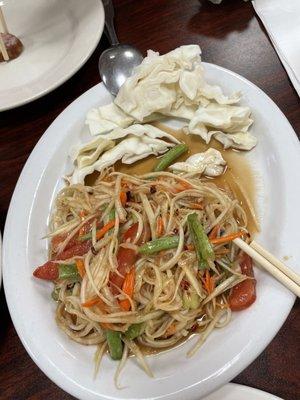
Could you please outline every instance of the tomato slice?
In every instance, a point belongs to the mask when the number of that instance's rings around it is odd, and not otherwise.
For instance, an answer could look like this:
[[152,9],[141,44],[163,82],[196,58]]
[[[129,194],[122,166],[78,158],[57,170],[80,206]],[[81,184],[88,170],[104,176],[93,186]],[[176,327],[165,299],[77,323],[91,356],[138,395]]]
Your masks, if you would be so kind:
[[241,272],[246,275],[252,277],[254,277],[254,275],[252,259],[249,255],[243,252],[241,256],[240,264]]
[[138,223],[134,223],[134,224],[130,226],[128,230],[123,234],[123,241],[125,241],[125,242],[129,240],[129,241],[133,241],[135,239],[138,229]]
[[[65,239],[67,238],[68,234],[60,234],[55,236],[54,236],[51,241],[51,247],[52,253],[57,253],[59,245],[64,242]],[[68,243],[65,248],[65,250],[75,245],[77,242],[78,235],[75,235]]]
[[[82,256],[88,252],[92,245],[91,239],[84,242],[76,244],[69,248],[65,250],[61,253],[55,256],[54,259],[60,260],[64,260],[72,258],[76,256]],[[58,279],[58,264],[51,261],[47,261],[44,265],[37,267],[33,274],[36,277],[40,279],[50,280],[54,280]]]
[[114,285],[111,285],[111,290],[113,294],[118,294],[119,292],[118,290],[115,286],[119,287],[118,288],[122,288],[125,279],[125,275],[129,272],[130,268],[134,265],[137,259],[137,254],[134,250],[121,247],[120,247],[117,254],[118,269],[118,273],[114,272],[113,271],[110,275],[110,282]]
[[[92,226],[95,220],[97,220],[97,218],[95,217],[89,220],[79,229],[80,235],[84,235],[90,232],[92,228]],[[99,220],[96,224],[98,229],[99,225]]]
[[77,242],[76,244],[69,248],[64,250],[62,253],[58,254],[54,257],[54,259],[59,260],[64,260],[72,258],[76,256],[82,256],[88,252],[92,245],[92,241],[91,240],[87,240],[79,243]]
[[[68,243],[65,248],[64,251],[74,246],[79,243],[78,242],[79,233],[80,231],[80,235],[84,235],[91,231],[93,223],[94,222],[96,218],[92,218],[84,224]],[[59,234],[55,236],[51,239],[51,248],[53,253],[57,253],[58,249],[58,246],[68,237],[69,233],[65,233],[63,234]]]
[[[229,305],[232,311],[239,311],[243,310],[247,308],[255,302],[256,298],[256,281],[253,279],[246,279],[246,280],[234,286],[228,300],[229,300]],[[253,267],[252,263],[252,259],[244,252],[241,257],[240,264],[241,269],[242,273],[250,277],[254,277]]]
[[145,225],[144,223],[144,228],[141,236],[138,242],[139,245],[143,244],[149,241],[150,241],[151,237],[151,232],[150,227],[148,223],[146,223]]
[[[129,272],[130,268],[134,265],[138,257],[137,253],[134,250],[120,247],[117,254],[117,259],[118,267],[117,269],[118,273],[114,272],[110,273],[110,282],[114,285],[111,285],[111,290],[114,295],[118,294],[119,292],[117,288],[122,288],[125,279],[125,275]],[[133,241],[136,236],[138,228],[138,223],[134,223],[122,236],[123,241]],[[145,239],[149,240],[150,234],[150,229],[145,228],[138,242],[138,244],[143,243]]]
[[[131,225],[129,229],[124,233],[122,237],[124,242],[128,241],[128,239],[131,243],[135,238],[137,234],[138,228],[138,223],[133,223],[135,224]],[[151,234],[150,228],[148,224],[145,224],[144,227],[143,231],[137,243],[139,245],[144,243],[150,240]]]
[[59,273],[58,268],[58,264],[50,261],[49,261],[44,264],[44,265],[37,267],[33,274],[36,278],[53,281],[58,279]]

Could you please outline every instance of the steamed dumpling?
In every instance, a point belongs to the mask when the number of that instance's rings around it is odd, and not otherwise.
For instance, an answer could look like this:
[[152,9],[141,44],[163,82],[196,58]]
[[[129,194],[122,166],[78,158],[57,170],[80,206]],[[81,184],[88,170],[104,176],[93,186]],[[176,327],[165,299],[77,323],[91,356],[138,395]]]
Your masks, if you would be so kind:
[[122,160],[123,163],[127,164],[131,164],[148,156],[162,154],[175,144],[167,142],[160,139],[157,139],[146,136],[135,136],[129,135],[129,136],[116,145],[111,149],[104,152],[97,161],[90,165],[80,168],[77,165],[70,180],[72,184],[77,183],[83,183],[86,176],[96,171],[101,171],[105,168],[114,165],[117,161]]
[[142,124],[134,124],[127,128],[117,128],[112,131],[101,136],[101,138],[108,140],[114,140],[121,139],[129,135],[140,136],[146,135],[151,138],[166,138],[170,141],[174,143],[179,143],[179,141],[172,135],[152,125],[146,124],[140,125]]
[[83,183],[86,175],[90,174],[95,170],[100,171],[104,168],[115,164],[116,161],[120,160],[124,163],[129,164],[153,154],[157,155],[165,152],[171,147],[180,142],[175,137],[151,125],[144,125],[136,124],[126,128],[117,128],[106,134],[98,136],[88,143],[78,145],[73,147],[70,152],[71,159],[75,166],[74,172],[71,178],[71,183]]
[[81,144],[73,147],[70,152],[70,157],[73,163],[77,162],[76,163],[78,168],[82,168],[94,164],[98,159],[102,153],[114,147],[115,142],[111,140],[105,140],[101,138],[97,138],[85,144]]
[[125,81],[113,103],[90,111],[87,116],[86,122],[89,126],[92,135],[102,134],[118,127],[125,128],[135,122],[150,122],[166,116],[172,116],[188,120],[192,119],[199,105],[207,105],[212,101],[221,104],[233,104],[239,101],[240,93],[235,93],[229,96],[224,95],[220,87],[210,85],[206,82],[200,56],[202,51],[198,45],[185,45],[163,55],[149,50],[147,56],[139,66],[135,68],[133,75]]
[[214,138],[223,144],[223,145],[225,149],[229,148],[233,148],[243,150],[248,150],[248,151],[255,147],[257,143],[257,138],[248,132],[226,133],[218,131],[214,131],[216,132],[210,132],[212,133]]
[[215,149],[211,148],[204,152],[195,154],[189,157],[186,161],[182,162],[178,162],[170,166],[169,165],[169,169],[180,172],[193,172],[206,175],[206,176],[215,177],[221,175],[224,171],[226,166],[226,162],[223,158],[220,152]]
[[113,103],[100,107],[97,109],[91,109],[87,114],[86,119],[86,123],[89,127],[90,133],[93,135],[103,134],[112,130],[119,127],[123,128],[127,127],[133,123],[134,119],[125,113],[118,107]]
[[[225,104],[229,104],[236,103],[240,98],[240,94],[234,94],[231,96],[225,96],[220,87],[210,85],[205,81],[203,69],[200,56],[201,50],[198,45],[182,46],[164,55],[150,51],[147,56],[135,70],[133,76],[128,78],[122,86],[115,100],[115,104],[121,108],[125,113],[133,117],[137,121],[142,122],[153,113],[160,113],[164,115],[174,115],[174,106],[178,99],[181,97],[187,106],[196,105],[200,105],[200,98],[204,98]],[[187,118],[181,114],[180,118]]]
[[[191,120],[188,126],[188,132],[194,134],[199,135],[208,144],[212,137],[223,143],[225,148],[232,147],[240,149],[249,150],[255,146],[258,140],[247,131],[253,122],[250,109],[247,107],[232,105],[223,105],[215,103],[211,103],[204,107],[200,106]],[[209,128],[213,128],[210,131]]]

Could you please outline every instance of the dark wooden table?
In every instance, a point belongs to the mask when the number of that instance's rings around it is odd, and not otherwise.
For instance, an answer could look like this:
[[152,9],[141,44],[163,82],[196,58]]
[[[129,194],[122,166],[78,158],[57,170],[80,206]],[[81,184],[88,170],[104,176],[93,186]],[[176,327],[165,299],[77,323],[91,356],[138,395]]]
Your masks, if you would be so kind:
[[[221,6],[213,5],[205,1],[191,0],[115,0],[117,33],[121,42],[130,43],[136,46],[144,52],[150,48],[164,53],[180,45],[196,43],[202,47],[204,60],[226,67],[246,77],[265,91],[278,105],[285,114],[297,133],[300,134],[300,101],[288,78],[264,29],[254,12],[251,4],[238,0],[225,0]],[[108,45],[107,40],[103,37],[95,52],[83,68],[67,82],[50,94],[32,103],[14,110],[0,113],[0,221],[2,233],[10,200],[19,175],[31,151],[45,130],[66,106],[88,89],[99,82],[97,63],[99,55]],[[298,300],[294,306],[284,325],[268,347],[251,365],[235,378],[234,382],[258,388],[279,396],[287,400],[300,400],[300,351],[299,347],[300,331],[300,304]],[[72,399],[70,395],[66,394],[47,378],[30,359],[19,340],[9,316],[2,287],[0,302],[1,317],[0,328],[0,399],[18,400],[25,399]]]

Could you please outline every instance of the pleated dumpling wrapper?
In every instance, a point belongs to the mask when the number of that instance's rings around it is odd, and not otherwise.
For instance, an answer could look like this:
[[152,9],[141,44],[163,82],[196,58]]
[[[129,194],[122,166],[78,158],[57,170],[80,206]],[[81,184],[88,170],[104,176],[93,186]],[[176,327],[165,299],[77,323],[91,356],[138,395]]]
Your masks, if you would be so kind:
[[212,137],[221,142],[225,148],[231,147],[246,150],[252,149],[257,143],[256,137],[250,134],[248,130],[254,120],[250,116],[252,111],[247,107],[232,105],[222,105],[215,103],[211,103],[204,107],[200,107],[195,113],[188,126],[187,133],[196,134],[200,136],[208,144]]
[[103,134],[118,126],[123,128],[130,125],[134,121],[143,123],[159,119],[166,115],[190,120],[200,105],[206,105],[213,101],[223,104],[234,104],[240,100],[240,93],[234,93],[230,96],[225,96],[220,87],[208,84],[205,79],[204,72],[201,62],[201,48],[197,45],[185,45],[163,55],[148,49],[147,56],[139,66],[135,68],[133,75],[126,80],[113,103],[90,111],[87,115],[86,123],[88,124],[92,135]]
[[120,160],[126,164],[131,164],[150,155],[157,155],[165,153],[169,148],[180,142],[175,137],[151,125],[146,125],[135,124],[128,128],[118,128],[112,131],[108,134],[104,136],[100,136],[85,144],[76,146],[71,149],[70,156],[75,166],[74,172],[70,178],[70,183],[74,184],[83,183],[86,176],[96,171],[101,172],[103,169],[113,165]]
[[87,113],[86,122],[92,135],[96,135],[106,133],[116,128],[125,128],[129,126],[134,122],[134,118],[131,117],[125,113],[118,107],[113,103],[97,108],[93,108]]
[[213,100],[221,104],[230,104],[235,103],[240,100],[240,95],[236,93],[229,97],[224,95],[220,87],[209,85],[204,78],[204,73],[200,58],[201,50],[198,45],[189,45],[179,47],[169,53],[162,55],[149,49],[147,56],[138,67],[135,68],[133,76],[128,78],[122,86],[115,100],[115,104],[121,108],[127,114],[135,118],[136,121],[142,122],[148,117],[155,113],[160,113],[164,115],[173,115],[181,118],[190,119],[191,115],[198,107],[202,102],[206,103]]
[[211,177],[215,177],[220,175],[224,173],[226,166],[226,162],[219,151],[210,147],[207,151],[200,153],[194,154],[188,158],[183,162],[178,162],[169,166],[169,170],[170,169],[177,172],[184,172],[186,173],[193,172],[205,175]]
[[208,143],[213,136],[227,147],[233,147],[238,149],[249,150],[255,146],[257,142],[256,138],[250,134],[248,130],[253,121],[250,117],[250,108],[236,105],[240,98],[240,93],[233,93],[229,95],[225,95],[219,86],[210,84],[206,81],[203,66],[201,62],[201,48],[197,45],[186,45],[162,55],[149,49],[146,57],[139,66],[134,69],[133,75],[125,81],[113,103],[90,111],[87,116],[86,122],[89,126],[92,135],[102,135],[117,127],[125,128],[134,123],[145,123],[157,120],[167,116],[178,118],[187,122],[188,126],[186,133],[198,134]]

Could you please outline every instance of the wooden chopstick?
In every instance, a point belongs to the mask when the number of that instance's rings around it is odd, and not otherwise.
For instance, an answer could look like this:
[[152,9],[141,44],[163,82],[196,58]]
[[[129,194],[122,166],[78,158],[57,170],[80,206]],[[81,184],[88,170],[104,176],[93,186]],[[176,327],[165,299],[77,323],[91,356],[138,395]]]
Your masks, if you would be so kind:
[[7,61],[9,60],[9,55],[8,55],[6,47],[1,34],[1,30],[0,33],[0,51],[3,55],[4,60]]
[[3,55],[4,60],[7,61],[9,60],[9,56],[4,42],[2,37],[1,33],[8,33],[8,31],[5,19],[3,14],[1,4],[0,7],[0,51]]
[[7,34],[8,32],[8,30],[4,15],[2,10],[2,6],[0,4],[0,31],[3,33]]
[[296,283],[300,286],[300,276],[293,271],[282,262],[275,257],[275,256],[270,253],[259,244],[255,241],[253,240],[250,244],[250,246],[275,266],[282,272],[290,278]]
[[[286,266],[278,260],[276,259],[276,265],[268,260],[266,256],[264,256],[258,252],[255,248],[248,244],[240,238],[232,240],[236,245],[246,253],[261,266],[265,269],[274,277],[281,283],[285,286],[297,296],[300,297],[300,287],[297,283],[300,277],[292,271]],[[289,272],[289,276],[282,272],[282,270],[277,266],[279,263],[284,270]],[[290,277],[296,275],[297,279],[296,281]],[[276,258],[272,255],[271,255],[271,261]],[[265,251],[264,254],[270,254],[269,252]],[[261,248],[261,246],[258,247]]]

